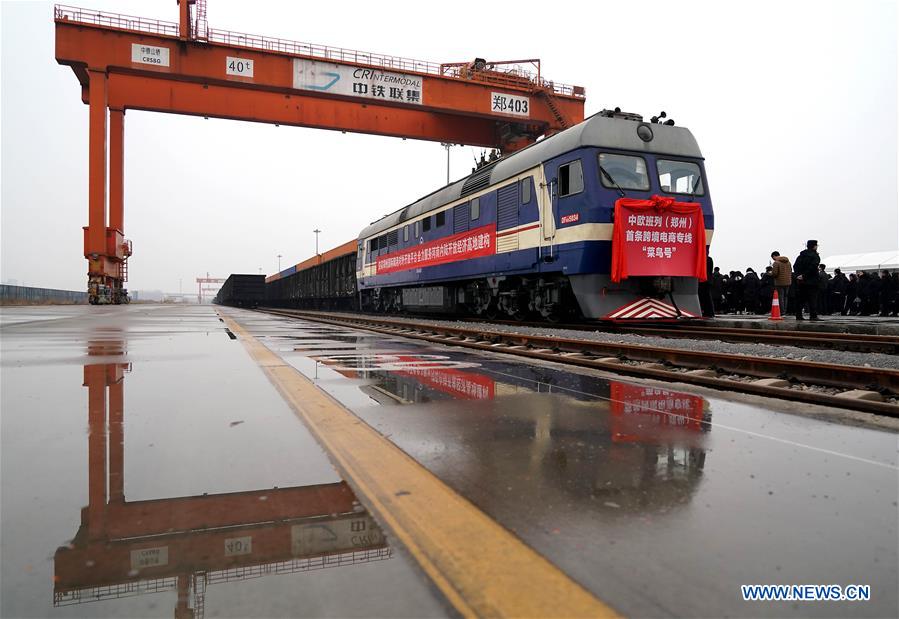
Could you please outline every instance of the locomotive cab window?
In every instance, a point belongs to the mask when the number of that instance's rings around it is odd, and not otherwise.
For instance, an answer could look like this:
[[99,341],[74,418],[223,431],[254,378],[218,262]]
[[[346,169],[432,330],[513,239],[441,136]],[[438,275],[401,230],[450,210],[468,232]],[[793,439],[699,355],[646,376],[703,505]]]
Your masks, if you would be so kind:
[[440,227],[444,225],[445,225],[445,218],[446,214],[445,211],[441,211],[436,214],[436,227]]
[[431,228],[431,217],[429,216],[423,219],[423,231],[428,232]]
[[658,159],[657,165],[660,187],[663,192],[670,193],[704,196],[704,189],[699,166],[695,163],[680,161]]
[[470,219],[473,221],[479,219],[479,198],[476,198],[471,201],[470,206]]
[[580,160],[576,160],[559,167],[559,196],[563,197],[580,193],[584,188],[582,165]]
[[616,185],[622,189],[641,190],[647,191],[651,189],[645,161],[642,157],[622,155],[609,153],[599,153],[599,174],[602,185],[607,188],[616,189]]

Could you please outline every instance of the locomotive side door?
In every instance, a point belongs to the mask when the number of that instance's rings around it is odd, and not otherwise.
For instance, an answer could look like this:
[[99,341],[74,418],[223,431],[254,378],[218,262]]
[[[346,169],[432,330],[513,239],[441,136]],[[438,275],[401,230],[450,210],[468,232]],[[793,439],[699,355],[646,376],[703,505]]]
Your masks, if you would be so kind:
[[542,246],[547,245],[552,246],[556,232],[556,225],[554,211],[554,188],[551,182],[546,181],[545,166],[541,166],[535,179],[538,185],[536,189],[540,222],[540,227],[542,235],[541,250],[542,255]]

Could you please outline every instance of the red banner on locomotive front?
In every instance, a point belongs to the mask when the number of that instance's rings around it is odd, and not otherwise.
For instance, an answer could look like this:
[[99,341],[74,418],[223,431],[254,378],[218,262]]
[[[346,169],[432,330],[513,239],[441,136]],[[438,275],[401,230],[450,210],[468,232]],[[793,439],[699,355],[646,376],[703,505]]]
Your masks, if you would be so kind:
[[614,283],[632,276],[680,276],[695,277],[703,281],[707,279],[705,225],[701,205],[695,202],[677,202],[672,198],[655,195],[648,200],[622,198],[616,201],[613,237],[611,278]]

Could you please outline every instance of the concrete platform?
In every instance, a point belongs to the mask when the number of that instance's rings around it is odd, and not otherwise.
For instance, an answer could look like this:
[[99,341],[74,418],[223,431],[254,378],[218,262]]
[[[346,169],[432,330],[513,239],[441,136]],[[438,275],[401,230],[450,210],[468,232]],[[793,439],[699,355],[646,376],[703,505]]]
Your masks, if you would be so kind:
[[[522,600],[547,598],[565,589],[593,608],[637,616],[897,616],[897,436],[895,424],[782,412],[784,405],[644,382],[544,363],[540,364],[237,310],[196,306],[132,306],[119,308],[3,309],[0,315],[2,355],[2,616],[168,616],[202,608],[210,616],[441,616],[449,614],[500,614]],[[740,584],[870,584],[873,598],[866,602],[743,602]],[[408,511],[435,489],[445,494],[427,513]],[[374,446],[353,442],[358,431],[372,438]],[[533,577],[552,583],[535,589]]]
[[882,335],[899,335],[899,318],[872,316],[841,316],[837,315],[821,316],[822,320],[817,322],[812,322],[808,320],[797,322],[794,316],[788,315],[781,321],[770,321],[768,315],[745,315],[723,314],[706,321],[712,325],[725,327],[766,329],[779,330],[797,330],[813,332],[831,332]]

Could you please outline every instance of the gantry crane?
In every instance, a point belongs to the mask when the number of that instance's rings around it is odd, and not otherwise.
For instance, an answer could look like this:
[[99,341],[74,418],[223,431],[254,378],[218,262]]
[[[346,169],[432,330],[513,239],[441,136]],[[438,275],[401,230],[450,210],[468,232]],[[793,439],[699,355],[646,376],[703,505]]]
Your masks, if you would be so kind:
[[[88,287],[91,303],[127,303],[127,261],[132,246],[124,237],[124,119],[126,110],[133,109],[357,132],[494,148],[508,153],[584,119],[584,88],[547,81],[541,76],[539,60],[489,62],[481,58],[470,62],[441,64],[207,28],[205,0],[179,0],[179,23],[169,22],[63,6],[55,6],[56,61],[72,68],[81,85],[83,102],[89,105],[89,216],[84,238],[84,255],[89,260]],[[109,208],[107,220],[107,171]]]
[[196,282],[198,285],[198,304],[203,304],[208,294],[216,293],[227,280],[226,278],[214,278],[207,272],[205,277],[197,277]]

